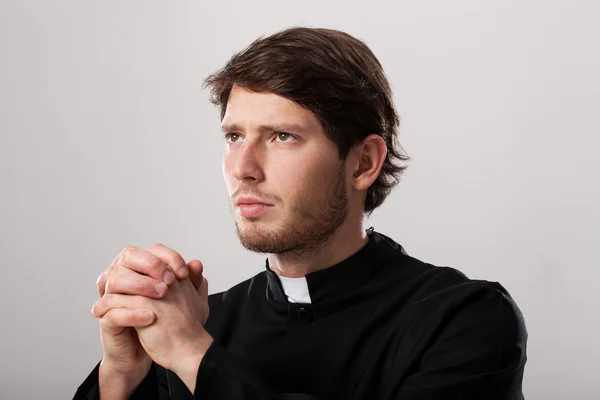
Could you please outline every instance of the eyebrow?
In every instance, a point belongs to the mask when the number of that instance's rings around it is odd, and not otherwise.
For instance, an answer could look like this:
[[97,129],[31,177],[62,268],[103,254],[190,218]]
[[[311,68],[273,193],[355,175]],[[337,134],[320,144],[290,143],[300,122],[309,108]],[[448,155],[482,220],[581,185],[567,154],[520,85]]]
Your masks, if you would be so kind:
[[[293,123],[275,123],[277,124],[262,125],[258,126],[258,130],[260,133],[271,132],[284,132],[295,133],[293,132],[301,133],[306,132],[306,128],[300,125]],[[244,130],[240,125],[234,123],[232,124],[223,124],[220,129],[224,132],[240,132]]]

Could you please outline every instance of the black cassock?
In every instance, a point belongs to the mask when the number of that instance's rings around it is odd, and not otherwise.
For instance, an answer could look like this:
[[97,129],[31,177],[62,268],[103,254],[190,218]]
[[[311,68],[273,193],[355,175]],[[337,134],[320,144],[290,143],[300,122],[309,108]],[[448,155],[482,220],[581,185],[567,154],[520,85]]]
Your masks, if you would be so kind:
[[[401,246],[388,237],[369,229],[369,241],[361,250],[335,266],[305,275],[311,303],[289,303],[279,278],[267,265],[264,271],[226,291],[209,296],[210,315],[205,327],[215,340],[205,355],[199,367],[194,397],[174,373],[155,364],[131,399],[158,400],[195,398],[201,400],[250,399],[305,400],[313,399],[388,400],[523,399],[522,390],[527,334],[522,314],[505,289],[499,283],[470,279],[455,269],[427,264],[407,255]],[[76,399],[98,399],[98,364],[74,395]]]

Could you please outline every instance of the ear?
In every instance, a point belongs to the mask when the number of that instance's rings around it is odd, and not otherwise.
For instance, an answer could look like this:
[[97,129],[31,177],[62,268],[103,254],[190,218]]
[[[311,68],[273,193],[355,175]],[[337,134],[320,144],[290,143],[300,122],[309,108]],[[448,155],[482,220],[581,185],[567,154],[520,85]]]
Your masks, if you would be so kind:
[[376,134],[371,134],[358,144],[354,146],[353,151],[355,158],[354,169],[352,177],[352,185],[355,190],[367,190],[379,176],[382,166],[387,154],[387,147],[383,138]]

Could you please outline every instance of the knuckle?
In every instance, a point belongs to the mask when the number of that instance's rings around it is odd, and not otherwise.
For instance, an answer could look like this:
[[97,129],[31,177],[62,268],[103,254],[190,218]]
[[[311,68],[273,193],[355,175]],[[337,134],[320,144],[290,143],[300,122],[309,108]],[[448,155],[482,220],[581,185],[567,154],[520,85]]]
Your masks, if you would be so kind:
[[166,270],[167,266],[158,258],[154,258],[151,262],[150,267],[150,271],[155,271],[158,273],[164,272]]
[[153,244],[148,248],[150,249],[154,249],[164,247],[166,247],[163,243],[159,242],[157,242]]
[[119,270],[119,265],[117,264],[113,264],[103,273],[104,279],[108,279],[111,276],[115,275]]
[[96,301],[98,302],[95,302],[92,308],[92,315],[96,318],[102,317],[101,316],[101,308],[102,302],[100,301]]
[[99,291],[104,288],[104,279],[105,275],[104,273],[100,275],[99,276],[96,282],[96,286]]
[[122,256],[122,254],[120,251],[119,253],[112,261],[110,265],[112,266],[113,265],[119,264],[118,263],[120,260]]
[[107,330],[108,327],[110,323],[109,317],[108,316],[104,316],[104,317],[99,319],[99,323],[101,328],[103,331]]
[[95,302],[94,307],[94,311],[97,312],[101,311],[103,309],[109,308],[110,306],[113,295],[107,293],[104,297]]
[[128,310],[124,310],[122,314],[122,323],[125,325],[133,325],[133,324],[135,320],[135,315],[132,311]]
[[146,279],[145,278],[140,276],[139,278],[136,278],[132,284],[132,290],[137,294],[143,294],[150,291],[149,286],[150,286]]
[[100,323],[103,329],[107,329],[113,327],[121,325],[121,322],[118,317],[118,314],[115,309],[107,312],[104,316],[100,318]]
[[185,263],[181,257],[177,257],[173,256],[169,261],[168,259],[168,267],[174,272],[179,275],[183,270],[187,269],[187,267]]
[[123,272],[124,267],[126,269],[128,268],[121,265],[116,265],[112,268],[110,276],[115,276],[122,272]]
[[113,275],[109,277],[108,277],[106,281],[105,288],[106,293],[112,293],[117,290],[119,280],[118,275]]
[[180,254],[176,253],[171,257],[170,261],[169,259],[169,264],[178,269],[182,268],[186,266],[185,262],[183,258]]
[[160,242],[158,242],[149,247],[149,250],[160,249],[162,250],[161,253],[164,260],[168,265],[177,269],[181,268],[181,267],[185,266],[185,261],[181,255],[171,248]]
[[136,246],[128,245],[122,250],[121,255],[123,259],[131,259],[132,255],[139,249]]
[[92,307],[91,312],[92,316],[97,317],[97,312],[96,310],[97,306],[97,302],[95,302]]

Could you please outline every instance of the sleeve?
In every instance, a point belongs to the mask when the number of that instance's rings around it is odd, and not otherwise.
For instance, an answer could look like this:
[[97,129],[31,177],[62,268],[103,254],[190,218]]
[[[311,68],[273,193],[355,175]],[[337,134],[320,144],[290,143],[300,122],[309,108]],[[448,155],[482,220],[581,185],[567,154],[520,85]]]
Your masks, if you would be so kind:
[[[157,364],[153,363],[148,373],[140,385],[136,389],[129,400],[166,400],[170,398],[164,394],[168,392],[167,382],[161,376],[161,369]],[[98,379],[100,361],[85,380],[78,388],[72,400],[100,400],[99,391]]]
[[[153,363],[149,372],[140,385],[134,392],[130,400],[189,400],[193,398],[205,400],[227,399],[248,400],[320,400],[316,397],[308,394],[289,393],[285,394],[276,394],[261,382],[243,363],[213,341],[199,366],[194,397],[176,374]],[[94,369],[86,379],[78,388],[73,400],[99,400],[98,375],[100,363],[98,363]]]
[[425,352],[417,370],[405,380],[398,389],[393,398],[405,400],[465,400],[469,399],[504,400],[523,400],[522,382],[526,357],[526,348],[527,334],[523,317],[517,306],[500,284],[494,283],[491,290],[479,291],[462,304],[436,335],[432,343]]
[[215,342],[213,342],[202,360],[200,364],[196,382],[196,387],[193,398],[205,400],[235,399],[244,400],[318,400],[318,398],[310,394],[293,393],[277,394],[263,383],[244,363]]

